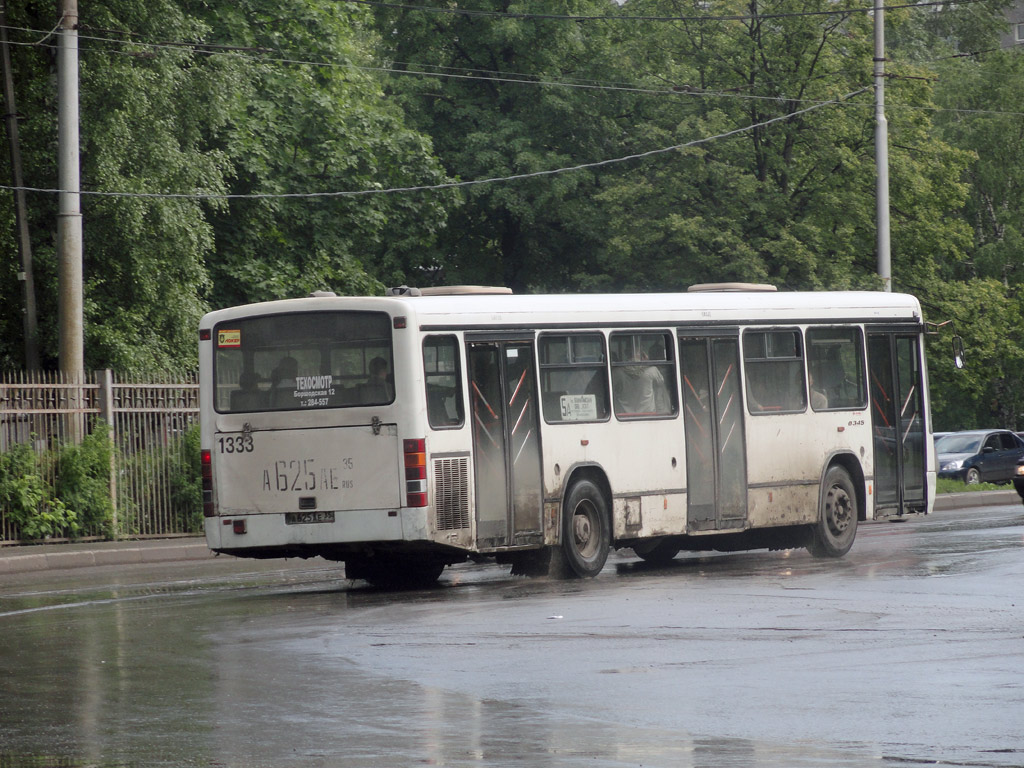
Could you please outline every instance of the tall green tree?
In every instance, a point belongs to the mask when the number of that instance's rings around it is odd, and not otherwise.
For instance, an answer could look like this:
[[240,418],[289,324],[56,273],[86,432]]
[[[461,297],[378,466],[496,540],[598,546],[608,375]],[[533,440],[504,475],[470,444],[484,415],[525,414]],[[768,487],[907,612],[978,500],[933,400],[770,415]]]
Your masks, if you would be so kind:
[[[157,192],[223,191],[227,157],[205,146],[202,129],[216,108],[217,78],[197,61],[195,53],[184,46],[154,47],[147,40],[191,40],[204,32],[203,24],[185,14],[174,0],[119,0],[115,3],[84,5],[81,18],[81,79],[82,189],[133,194]],[[85,348],[88,363],[136,372],[187,365],[194,358],[195,330],[209,286],[204,260],[213,248],[213,230],[198,199],[86,196],[83,201],[84,248]]]
[[[456,7],[379,9],[376,16],[386,53],[396,73],[389,92],[402,101],[415,125],[433,137],[435,148],[449,175],[465,182],[551,171],[616,155],[620,128],[608,117],[617,110],[614,92],[589,87],[608,80],[615,58],[607,23],[599,21],[572,21],[557,16],[609,16],[616,6],[603,0],[561,0],[557,2],[488,0],[475,4],[473,13],[461,13]],[[464,204],[452,213],[439,260],[446,281],[497,283],[521,290],[563,290],[571,286],[573,275],[596,268],[594,254],[601,241],[601,220],[592,198],[600,186],[600,175],[588,170],[467,187],[462,190]]]
[[1020,340],[1024,335],[1024,200],[1024,133],[1020,115],[1019,94],[1024,86],[1024,63],[1016,51],[992,51],[976,57],[949,59],[938,63],[937,103],[944,108],[935,117],[936,130],[946,141],[969,153],[970,163],[962,170],[962,180],[969,191],[963,209],[964,221],[973,234],[962,259],[942,264],[943,285],[933,291],[935,301],[965,340],[968,364],[964,371],[937,370],[933,376],[937,422],[956,428],[982,426],[1018,428],[1024,415],[1024,393],[1018,383],[1024,379],[1024,354]]
[[[375,37],[363,11],[327,0],[226,2],[114,0],[80,7],[80,105],[82,189],[108,195],[83,195],[86,365],[132,371],[195,365],[195,324],[207,306],[300,294],[316,287],[348,292],[377,290],[381,282],[399,281],[431,258],[434,236],[445,224],[444,196],[437,194],[311,199],[298,198],[226,199],[217,195],[328,192],[432,184],[445,179],[425,137],[405,127],[401,112],[386,102],[368,69]],[[15,46],[15,70],[26,180],[30,187],[56,187],[55,42],[48,37],[40,46]],[[38,193],[30,199],[44,348],[53,366],[56,346],[55,195]],[[53,4],[24,0],[7,5],[9,24],[27,40],[39,41],[56,23]],[[0,361],[15,367],[20,359],[20,299],[14,279],[3,281],[4,310],[0,322]],[[0,274],[15,276],[17,252],[12,225],[0,243]],[[0,222],[12,223],[10,197],[0,201]]]
[[[987,277],[936,283],[928,294],[926,308],[932,316],[953,321],[953,325],[936,334],[929,344],[929,367],[934,428],[940,430],[954,430],[974,428],[1019,428],[1024,416],[1024,398],[1020,384],[1024,370],[1024,347],[1017,341],[1024,337],[1024,307],[1019,291],[1008,290],[1002,280]],[[949,342],[953,331],[963,336],[966,366],[961,371],[953,367]]]
[[208,126],[210,145],[230,159],[228,189],[232,195],[262,195],[266,197],[232,199],[212,212],[216,246],[208,262],[214,285],[211,301],[217,306],[300,295],[315,289],[331,289],[341,293],[376,293],[382,285],[409,282],[437,257],[435,239],[444,228],[451,193],[428,191],[418,193],[282,197],[274,195],[356,192],[435,185],[447,179],[432,155],[430,139],[406,126],[403,112],[384,98],[373,58],[376,38],[365,7],[324,0],[245,0],[231,3],[186,2],[186,6],[210,25],[209,39],[231,44],[236,49],[213,57],[210,63],[231,86],[223,94],[224,121]]
[[[180,48],[155,49],[138,43],[145,39],[190,39],[199,29],[172,0],[145,2],[118,0],[110,3],[84,5],[80,17],[80,126],[81,180],[83,190],[127,195],[120,197],[82,196],[85,345],[87,367],[110,366],[129,371],[172,367],[194,359],[194,327],[203,308],[208,281],[203,260],[213,240],[200,203],[186,199],[159,200],[131,195],[219,187],[223,157],[205,151],[197,125],[205,119],[203,101],[211,85],[188,51]],[[56,138],[57,96],[55,89],[56,39],[46,34],[56,24],[55,4],[29,1],[6,3],[12,40],[36,44],[12,46],[25,180],[28,186],[52,189],[57,186]],[[44,365],[56,365],[57,280],[54,241],[57,199],[53,193],[33,193],[29,199]],[[0,347],[8,365],[18,365],[16,322],[22,299],[5,296]],[[12,228],[0,242],[4,270],[18,258]]]
[[[848,14],[835,2],[806,3],[796,15],[789,4],[774,1],[691,7],[684,15],[676,2],[634,0],[628,12],[650,16],[686,15],[678,21],[653,23],[627,47],[634,70],[651,83],[668,83],[675,92],[646,110],[650,117],[641,135],[646,144],[676,145],[753,126],[740,134],[709,141],[644,164],[602,194],[614,232],[600,281],[644,288],[680,288],[697,281],[756,280],[799,289],[875,286],[875,182],[873,100],[869,90],[873,45],[870,19],[852,3]],[[894,273],[918,284],[934,273],[936,256],[947,251],[955,258],[965,242],[963,228],[947,214],[956,210],[965,191],[957,175],[966,157],[929,135],[927,118],[909,110],[890,121],[893,213],[892,228]],[[918,84],[911,98],[926,104],[926,86]]]

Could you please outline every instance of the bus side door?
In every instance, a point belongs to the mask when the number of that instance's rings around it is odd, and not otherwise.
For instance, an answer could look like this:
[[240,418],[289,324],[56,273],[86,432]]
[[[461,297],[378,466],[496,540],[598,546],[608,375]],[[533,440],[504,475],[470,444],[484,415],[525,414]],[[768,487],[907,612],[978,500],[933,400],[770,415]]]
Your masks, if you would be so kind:
[[923,419],[922,376],[919,336],[914,332],[868,332],[868,367],[873,438],[875,503],[876,510],[895,509],[898,513],[926,508],[926,443]]
[[532,337],[467,337],[473,441],[477,533],[477,544],[480,549],[542,543],[542,488],[535,363]]
[[742,527],[747,519],[747,472],[745,431],[740,384],[739,349],[738,331],[726,334],[699,336],[680,336],[680,378],[682,383],[686,457],[688,512],[687,527],[689,531],[718,530]]

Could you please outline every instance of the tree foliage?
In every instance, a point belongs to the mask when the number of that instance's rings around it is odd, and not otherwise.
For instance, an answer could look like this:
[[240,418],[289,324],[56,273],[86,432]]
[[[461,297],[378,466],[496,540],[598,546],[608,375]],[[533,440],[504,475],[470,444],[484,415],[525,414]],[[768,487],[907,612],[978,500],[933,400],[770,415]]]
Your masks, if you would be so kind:
[[[374,39],[362,12],[328,0],[216,3],[181,0],[114,0],[80,8],[81,188],[115,195],[83,195],[86,365],[134,372],[194,365],[196,322],[209,306],[297,295],[316,287],[356,293],[375,290],[421,264],[445,218],[444,196],[371,196],[347,198],[230,200],[190,195],[286,194],[374,189],[435,183],[444,179],[426,137],[405,127],[402,112],[382,99],[380,85],[359,67],[369,62]],[[16,46],[14,70],[27,186],[49,189],[57,187],[55,49],[52,40],[43,46]],[[37,193],[30,201],[42,335],[48,366],[56,363],[56,196]],[[6,311],[0,327],[0,361],[13,368],[20,359],[20,296],[16,294],[17,246],[12,236],[1,241]],[[7,4],[9,25],[31,36],[54,27],[53,4],[27,1]],[[0,221],[13,225],[10,197],[0,202]],[[153,198],[152,193],[174,193],[185,196]]]
[[[704,142],[646,163],[609,186],[600,199],[609,206],[613,237],[598,283],[607,286],[625,282],[641,289],[680,288],[697,281],[752,280],[798,289],[875,287],[875,205],[874,112],[866,75],[871,71],[872,37],[870,20],[862,13],[829,16],[785,15],[787,3],[715,4],[675,24],[658,24],[634,41],[629,62],[652,83],[669,83],[677,95],[643,107],[646,146],[682,144],[745,129],[728,137]],[[913,112],[904,112],[891,121],[894,273],[921,281],[933,272],[938,249],[947,252],[965,241],[957,221],[946,216],[964,190],[957,177],[964,155],[934,139]],[[678,6],[662,0],[630,2],[628,12],[663,17]],[[835,2],[804,4],[805,11],[839,10]],[[742,19],[721,20],[734,13]]]
[[[248,53],[236,58],[219,57],[214,65],[230,83],[223,124],[212,127],[210,141],[232,161],[228,189],[234,195],[269,195],[366,191],[437,184],[446,180],[432,153],[429,139],[405,126],[402,111],[383,98],[380,82],[368,73],[374,38],[364,9],[343,3],[303,0],[247,0],[230,4],[189,3],[207,19],[213,39],[231,41]],[[332,289],[342,293],[376,293],[384,283],[397,284],[433,258],[432,240],[445,225],[447,194],[423,192],[417,194],[234,199],[213,214],[217,245],[210,263],[216,305],[296,296],[315,289]]]
[[[552,171],[615,155],[620,139],[619,128],[609,117],[619,101],[602,90],[582,87],[608,78],[615,57],[605,25],[548,18],[431,13],[406,8],[379,10],[377,20],[387,55],[406,76],[391,82],[391,93],[403,103],[417,126],[434,138],[435,148],[449,175],[465,182]],[[591,256],[600,243],[600,214],[592,202],[601,180],[592,172],[574,171],[498,184],[482,184],[463,189],[463,204],[451,214],[450,226],[441,239],[439,264],[447,281],[500,283],[516,290],[566,290],[578,271],[596,268]],[[611,14],[615,6],[602,0],[559,0],[555,2],[491,0],[477,5],[484,11],[600,17]]]
[[[386,284],[438,282],[501,283],[518,291],[677,290],[695,282],[754,281],[792,289],[876,288],[875,133],[872,16],[851,0],[808,0],[797,9],[783,0],[628,0],[478,0],[470,12],[457,4],[372,6],[328,0],[111,0],[80,6],[82,178],[86,190],[140,196],[84,196],[87,364],[131,371],[194,365],[194,324],[206,307],[293,296],[324,287],[344,293],[376,293]],[[997,51],[1003,0],[901,9],[887,12],[887,99],[893,288],[920,295],[931,321],[953,320],[968,345],[969,369],[955,373],[946,364],[950,326],[932,348],[935,424],[947,428],[1016,424],[1022,405],[1014,384],[1024,373],[1016,344],[1022,322],[1024,156],[1017,104],[1024,74],[1018,55]],[[26,183],[45,190],[56,186],[56,100],[52,2],[17,0],[6,5],[12,34],[24,37],[12,50]],[[33,192],[29,210],[46,363],[56,364],[56,196]],[[0,367],[18,367],[21,359],[21,306],[12,201],[0,196],[0,287]],[[200,192],[203,196],[149,197],[153,192]],[[453,189],[426,189],[452,181],[473,183]]]

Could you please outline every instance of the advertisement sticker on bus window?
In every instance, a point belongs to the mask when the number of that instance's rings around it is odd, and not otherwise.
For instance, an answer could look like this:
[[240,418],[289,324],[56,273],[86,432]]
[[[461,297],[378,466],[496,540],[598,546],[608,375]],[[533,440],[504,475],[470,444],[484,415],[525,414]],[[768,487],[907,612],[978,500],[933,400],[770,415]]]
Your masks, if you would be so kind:
[[582,394],[578,395],[560,395],[561,416],[563,421],[593,421],[598,419],[596,396],[592,394]]
[[241,330],[218,330],[217,341],[218,348],[241,347]]

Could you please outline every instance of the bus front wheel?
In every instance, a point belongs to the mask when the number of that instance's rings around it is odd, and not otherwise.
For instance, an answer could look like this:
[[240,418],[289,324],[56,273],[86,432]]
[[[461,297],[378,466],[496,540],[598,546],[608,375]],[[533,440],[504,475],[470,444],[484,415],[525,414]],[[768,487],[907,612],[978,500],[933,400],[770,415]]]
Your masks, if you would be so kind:
[[858,520],[858,507],[856,493],[852,479],[846,470],[838,466],[832,466],[826,473],[822,488],[818,522],[813,527],[808,547],[811,554],[816,557],[840,557],[846,554],[852,546],[856,535]]
[[600,488],[592,481],[583,479],[575,483],[566,498],[563,513],[561,537],[561,550],[569,575],[583,578],[596,576],[602,569],[607,559],[611,540],[610,519],[607,501]]

